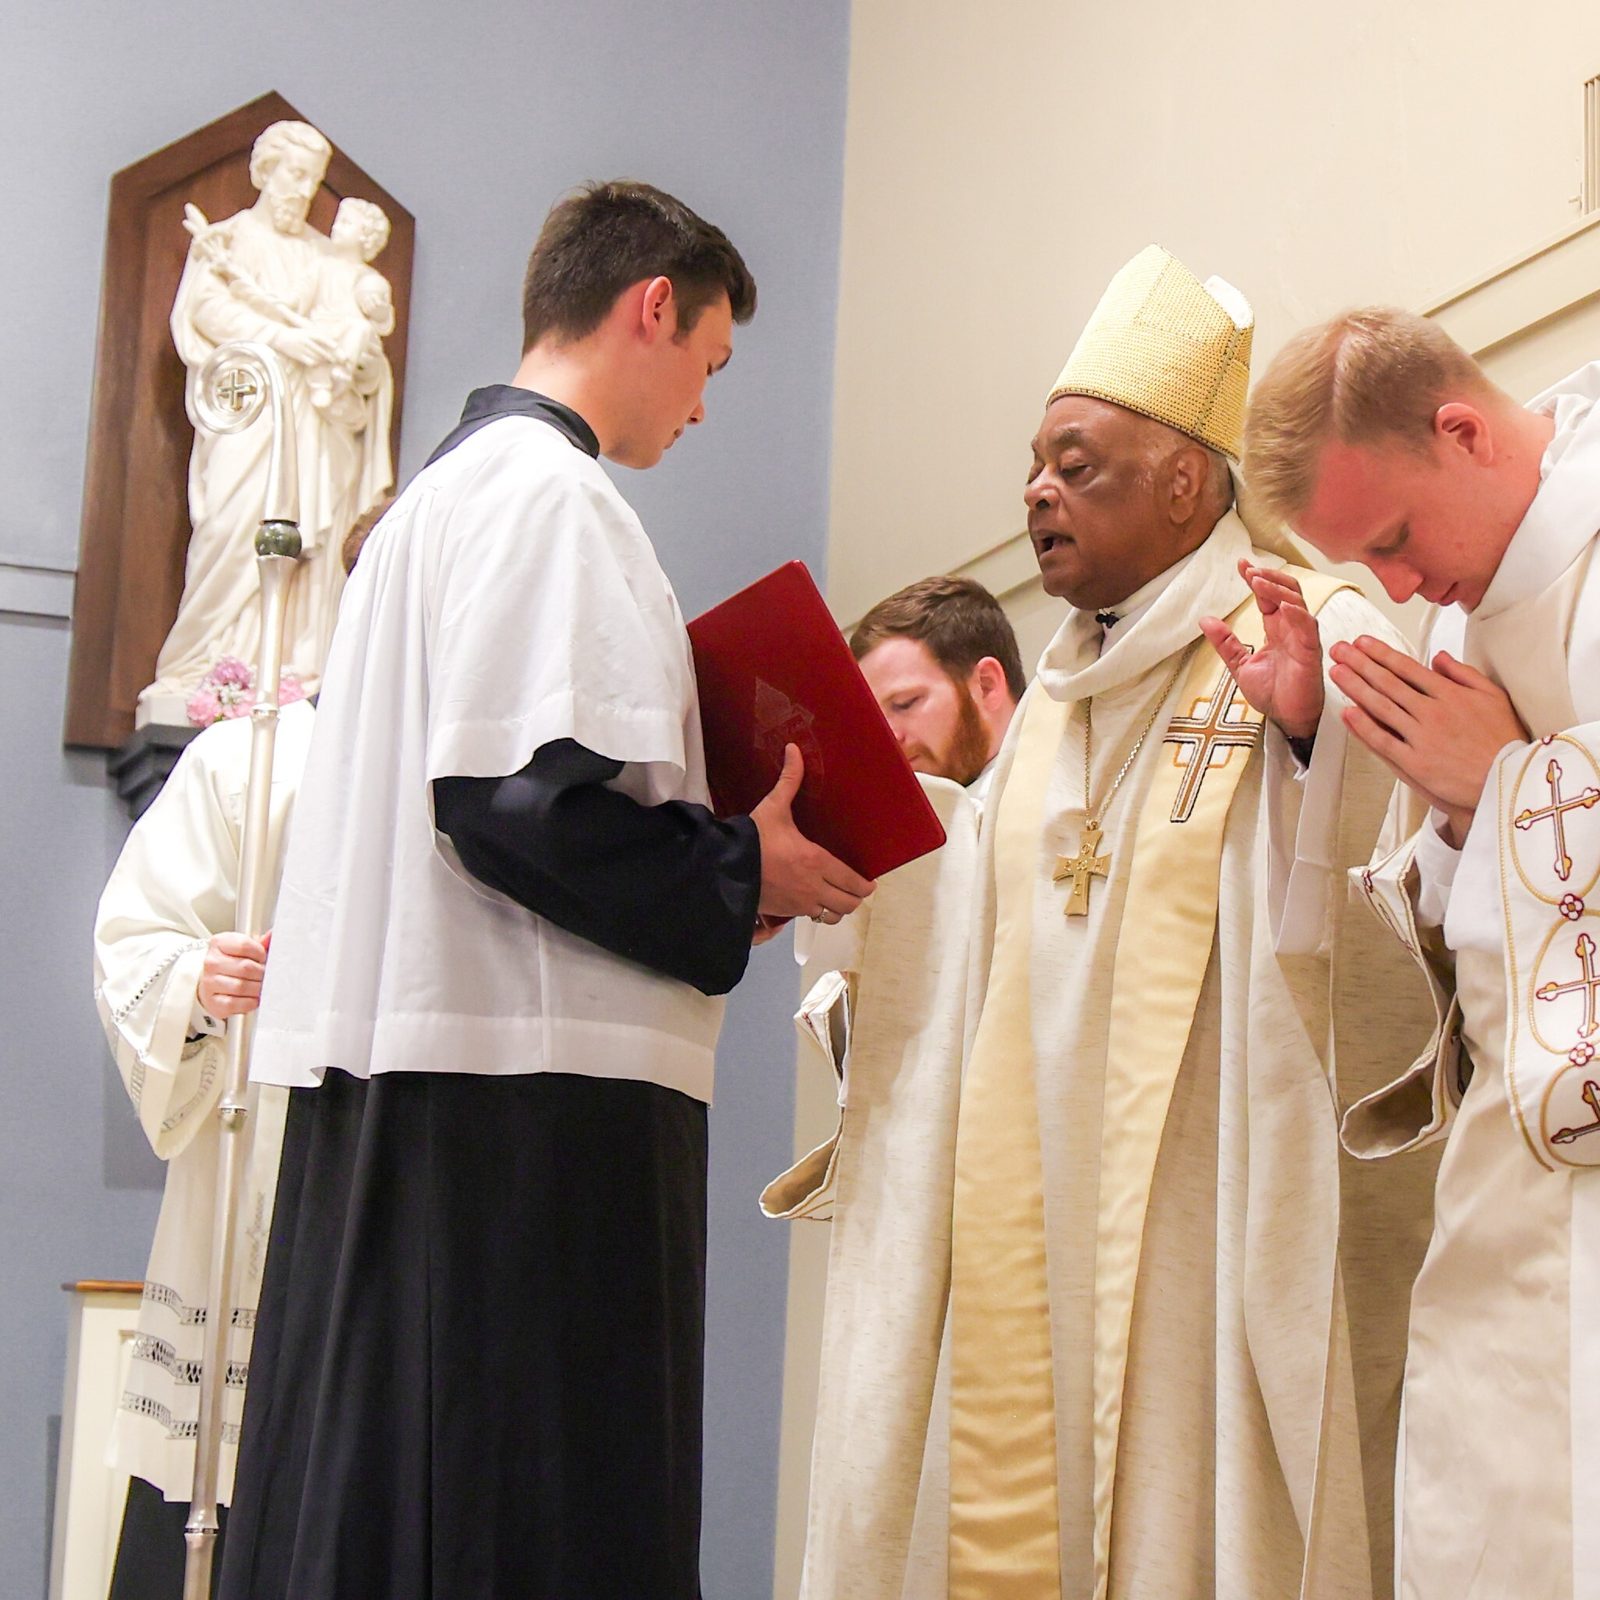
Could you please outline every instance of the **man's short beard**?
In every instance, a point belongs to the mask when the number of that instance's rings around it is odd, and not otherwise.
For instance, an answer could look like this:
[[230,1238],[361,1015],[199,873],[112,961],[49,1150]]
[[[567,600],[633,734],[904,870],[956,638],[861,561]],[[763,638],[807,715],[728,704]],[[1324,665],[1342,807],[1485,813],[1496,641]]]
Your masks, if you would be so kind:
[[990,733],[983,720],[974,696],[966,683],[956,682],[960,704],[957,725],[948,748],[943,754],[941,775],[963,786],[970,785],[982,772],[989,762]]
[[310,208],[301,204],[295,197],[269,197],[268,203],[270,215],[275,229],[280,232],[293,234],[303,231]]

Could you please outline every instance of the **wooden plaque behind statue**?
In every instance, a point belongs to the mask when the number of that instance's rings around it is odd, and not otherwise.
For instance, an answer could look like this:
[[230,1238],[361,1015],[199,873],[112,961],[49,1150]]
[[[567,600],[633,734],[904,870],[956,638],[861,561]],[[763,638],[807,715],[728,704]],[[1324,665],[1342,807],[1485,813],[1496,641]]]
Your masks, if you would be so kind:
[[[115,749],[133,732],[136,697],[153,676],[157,656],[177,614],[190,529],[186,481],[194,433],[184,411],[184,368],[173,345],[169,319],[191,238],[184,225],[184,204],[193,203],[209,218],[228,217],[257,198],[248,173],[252,145],[269,123],[306,119],[280,95],[272,92],[121,171],[112,180],[75,603],[65,736],[66,744]],[[392,223],[382,268],[393,289],[395,329],[383,344],[395,377],[391,448],[398,452],[415,229],[413,215],[335,145],[324,182],[311,205],[310,225],[329,232],[339,200],[351,196],[376,201]]]

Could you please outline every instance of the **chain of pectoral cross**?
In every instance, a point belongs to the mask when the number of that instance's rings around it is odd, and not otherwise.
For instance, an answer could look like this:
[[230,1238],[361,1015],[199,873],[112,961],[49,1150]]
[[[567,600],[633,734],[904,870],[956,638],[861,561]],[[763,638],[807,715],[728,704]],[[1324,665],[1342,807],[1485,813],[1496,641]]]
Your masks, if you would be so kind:
[[1091,805],[1093,695],[1084,700],[1084,774],[1083,789],[1085,818],[1076,857],[1059,857],[1051,880],[1057,883],[1072,879],[1072,889],[1063,913],[1068,916],[1088,915],[1090,879],[1109,877],[1110,856],[1097,854],[1102,833],[1099,819],[1109,808],[1124,779],[1129,772],[1198,645],[1198,640],[1184,651],[1158,697],[1150,715],[1114,778],[1100,806]]

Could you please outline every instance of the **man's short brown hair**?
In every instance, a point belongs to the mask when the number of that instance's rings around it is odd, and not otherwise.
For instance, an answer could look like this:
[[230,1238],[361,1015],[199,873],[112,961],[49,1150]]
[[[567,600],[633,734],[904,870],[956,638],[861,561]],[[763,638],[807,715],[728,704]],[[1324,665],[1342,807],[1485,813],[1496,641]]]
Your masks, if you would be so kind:
[[1369,445],[1385,439],[1409,449],[1427,450],[1434,436],[1434,418],[1438,408],[1452,397],[1477,398],[1494,389],[1475,361],[1434,322],[1398,308],[1370,307],[1346,312],[1295,336],[1276,356],[1252,396],[1246,422],[1243,471],[1248,488],[1265,511],[1291,523],[1312,499],[1318,462],[1326,444]]
[[545,221],[529,261],[523,291],[524,353],[548,336],[565,343],[584,338],[600,325],[621,292],[641,280],[662,276],[671,280],[677,305],[679,335],[689,333],[705,308],[726,294],[736,324],[748,323],[756,309],[756,284],[739,253],[724,233],[671,195],[642,182],[614,181],[590,184],[556,204]]
[[365,542],[397,497],[395,493],[387,493],[357,518],[344,538],[341,548],[341,561],[346,574],[353,572]]
[[892,638],[908,638],[923,642],[944,671],[957,682],[963,682],[980,660],[991,656],[1001,664],[1012,699],[1020,699],[1026,685],[1019,649],[1011,624],[993,594],[973,580],[955,576],[934,576],[919,581],[878,602],[861,620],[850,637],[851,652],[858,661],[880,644]]

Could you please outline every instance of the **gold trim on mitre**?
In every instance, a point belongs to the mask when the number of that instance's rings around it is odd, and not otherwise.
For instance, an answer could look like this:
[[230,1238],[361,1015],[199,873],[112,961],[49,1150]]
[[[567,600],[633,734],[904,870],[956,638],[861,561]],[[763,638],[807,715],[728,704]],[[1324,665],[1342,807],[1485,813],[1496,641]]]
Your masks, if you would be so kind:
[[1100,399],[1153,418],[1236,460],[1241,448],[1254,320],[1250,304],[1236,288],[1215,277],[1203,284],[1167,250],[1152,244],[1141,251],[1114,276],[1081,334],[1045,404],[1070,393]]

